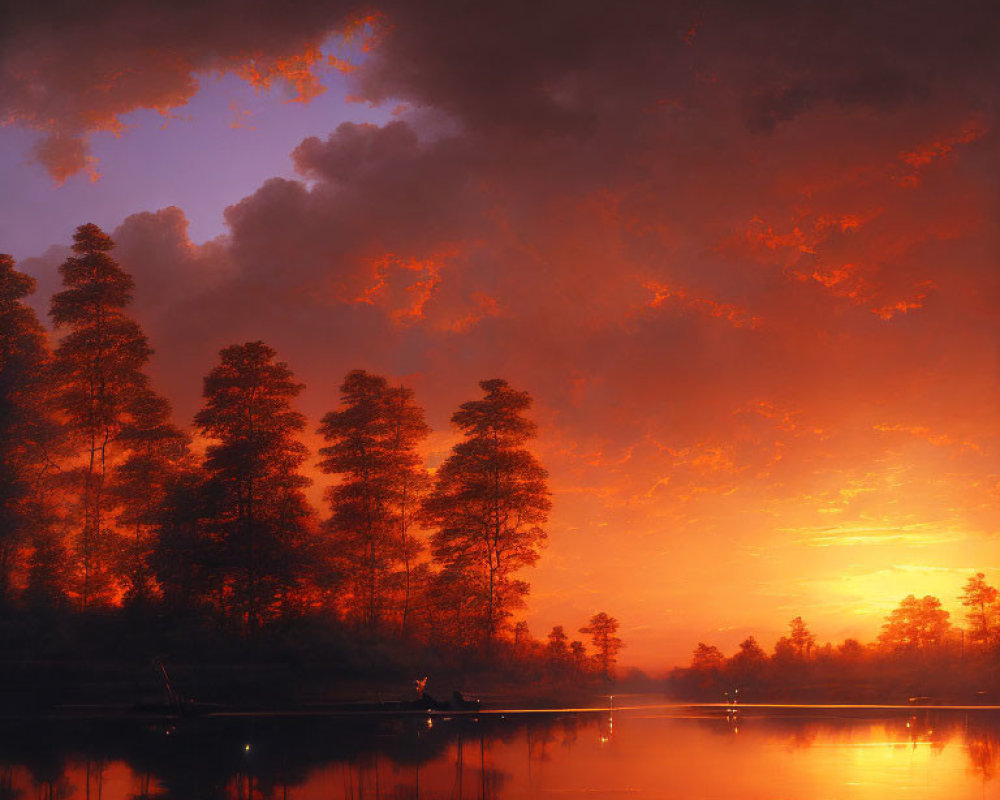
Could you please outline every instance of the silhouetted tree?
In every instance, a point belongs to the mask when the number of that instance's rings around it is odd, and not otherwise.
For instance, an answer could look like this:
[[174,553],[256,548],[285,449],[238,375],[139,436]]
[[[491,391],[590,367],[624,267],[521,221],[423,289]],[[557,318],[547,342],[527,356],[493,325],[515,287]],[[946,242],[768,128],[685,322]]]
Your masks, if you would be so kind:
[[697,670],[720,670],[724,668],[725,664],[725,656],[718,647],[699,642],[694,650],[691,664],[691,668]]
[[216,480],[210,489],[208,474],[199,467],[193,466],[173,471],[162,489],[163,495],[155,513],[149,562],[164,604],[169,611],[190,613],[209,606],[224,609],[227,577],[223,556],[228,543],[212,537],[213,524],[223,513],[220,508],[229,496],[221,482]]
[[403,630],[410,610],[411,565],[421,546],[409,532],[417,503],[428,481],[416,448],[429,433],[422,410],[413,403],[413,392],[405,387],[390,387],[385,379],[358,369],[349,373],[341,387],[342,408],[325,414],[319,431],[328,444],[319,451],[324,457],[319,466],[324,472],[341,476],[338,483],[326,490],[332,513],[328,526],[336,541],[336,557],[352,588],[354,614],[370,628],[376,628],[387,606],[387,591],[395,583],[403,583],[399,612]]
[[547,637],[546,650],[546,655],[553,667],[557,670],[563,669],[569,664],[570,656],[568,645],[568,637],[562,625],[556,625],[551,630]]
[[754,686],[762,679],[768,662],[767,655],[753,636],[749,636],[739,644],[739,649],[730,660],[729,666],[733,678],[740,687]]
[[402,385],[390,390],[388,416],[392,427],[391,456],[391,504],[398,520],[397,530],[400,550],[403,557],[403,599],[400,624],[400,631],[406,633],[414,589],[414,559],[425,546],[409,532],[419,516],[421,501],[429,486],[430,479],[417,448],[431,432],[426,423],[423,409],[415,404],[412,390]]
[[815,644],[815,638],[803,621],[800,615],[789,622],[790,628],[790,634],[789,638],[792,646],[800,659],[804,659],[809,657]]
[[966,615],[969,625],[969,636],[970,642],[981,647],[988,647],[996,643],[1000,635],[1000,591],[986,583],[984,573],[978,573],[968,579],[961,596],[962,605],[967,609]]
[[428,616],[433,622],[433,637],[438,642],[447,642],[456,648],[468,648],[480,641],[481,604],[479,594],[482,582],[469,572],[458,568],[446,566],[434,572],[427,585],[424,600]]
[[516,651],[526,643],[531,641],[531,636],[528,623],[524,620],[519,620],[514,627],[514,647]]
[[773,659],[777,662],[789,662],[796,661],[799,657],[798,651],[788,636],[782,636],[775,643],[773,654]]
[[715,685],[725,670],[726,658],[718,647],[699,642],[693,652],[690,670],[694,676],[696,685],[703,690]]
[[[66,602],[66,588],[70,582],[71,574],[70,558],[62,535],[57,526],[50,524],[43,524],[34,532],[30,555],[28,559],[25,589],[22,598],[27,606],[35,609],[59,607]],[[53,522],[52,515],[48,514],[45,522]],[[44,504],[41,509],[47,510]]]
[[[699,642],[690,667],[671,670],[667,685],[681,698],[709,698],[724,689],[737,688],[748,699],[795,701],[860,702],[869,703],[905,701],[914,697],[944,698],[953,702],[991,702],[1000,691],[994,659],[988,650],[977,658],[962,659],[947,614],[936,597],[927,596],[919,600],[911,594],[888,616],[877,645],[866,646],[851,638],[838,645],[809,646],[813,640],[799,618],[792,621],[790,634],[777,640],[772,658],[767,658],[753,637],[746,638],[728,662],[717,648]],[[982,588],[974,578],[968,585],[973,596]],[[982,599],[988,603],[993,594],[986,591]]]
[[546,536],[543,528],[550,506],[546,472],[525,445],[536,433],[536,425],[524,416],[532,401],[527,393],[511,389],[505,380],[481,381],[484,398],[464,403],[451,419],[465,436],[437,471],[434,486],[423,506],[424,517],[436,530],[432,540],[433,557],[443,568],[464,574],[469,583],[478,582],[482,637],[487,649],[513,608],[520,606],[529,589],[527,582],[514,578],[517,571],[538,561],[538,550]]
[[857,639],[851,638],[846,639],[838,646],[837,651],[842,658],[852,661],[857,661],[861,659],[865,656],[865,648]]
[[903,651],[924,650],[941,645],[950,629],[949,612],[941,608],[940,600],[932,596],[926,596],[919,600],[912,593],[902,600],[899,606],[887,617],[879,638],[881,646],[891,651]]
[[532,636],[527,620],[518,620],[513,627],[513,639],[511,651],[514,660],[523,665],[528,665],[541,650],[541,644]]
[[171,422],[171,405],[163,398],[150,390],[136,393],[129,406],[130,416],[119,435],[119,441],[126,451],[125,459],[115,467],[111,493],[118,501],[119,512],[116,521],[124,535],[121,555],[122,571],[125,581],[125,601],[137,603],[148,600],[154,592],[154,576],[150,561],[154,544],[151,532],[162,511],[170,486],[182,470],[191,468],[188,437]]
[[45,529],[52,511],[44,501],[45,476],[53,469],[54,450],[59,438],[59,427],[51,412],[45,381],[49,358],[44,331],[34,311],[22,301],[35,290],[35,279],[14,269],[14,260],[8,255],[0,253],[0,606],[12,600],[16,575],[27,570],[25,554],[49,535]]
[[204,387],[205,406],[194,418],[200,433],[216,441],[207,448],[205,467],[208,474],[208,491],[216,495],[209,529],[217,544],[223,581],[220,592],[226,610],[236,609],[251,636],[265,619],[296,598],[290,595],[300,585],[307,562],[307,519],[310,513],[303,490],[310,480],[297,473],[308,452],[295,436],[305,427],[305,418],[290,405],[302,389],[285,363],[275,361],[276,352],[260,341],[227,347],[220,352],[220,364],[206,377]]
[[579,632],[590,636],[595,652],[594,658],[603,677],[608,680],[614,677],[614,671],[618,653],[623,646],[623,642],[616,634],[619,627],[618,621],[604,612],[600,612],[592,616],[588,625],[580,628]]
[[72,435],[83,443],[82,464],[75,471],[80,475],[82,518],[75,544],[81,569],[79,592],[81,605],[84,609],[94,600],[108,601],[113,592],[115,551],[114,532],[105,521],[108,503],[106,479],[122,431],[131,421],[130,411],[137,398],[149,391],[143,370],[152,352],[140,328],[124,311],[131,298],[133,281],[108,254],[115,243],[95,224],[80,225],[74,236],[73,256],[60,266],[64,289],[53,296],[50,314],[57,328],[68,330],[57,346],[53,366],[58,402]]

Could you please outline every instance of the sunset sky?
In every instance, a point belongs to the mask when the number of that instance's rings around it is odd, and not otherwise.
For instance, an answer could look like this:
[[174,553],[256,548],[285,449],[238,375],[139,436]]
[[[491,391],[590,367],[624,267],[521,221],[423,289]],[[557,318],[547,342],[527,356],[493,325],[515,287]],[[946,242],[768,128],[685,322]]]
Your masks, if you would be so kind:
[[186,425],[200,405],[201,381],[227,343],[263,339],[307,386],[300,402],[313,434],[348,369],[365,368],[412,384],[434,430],[427,458],[436,466],[456,439],[447,419],[484,378],[501,377],[534,395],[538,456],[550,472],[553,503],[548,546],[533,571],[527,621],[539,638],[555,623],[575,630],[601,609],[622,621],[623,663],[659,668],[686,661],[699,639],[731,652],[751,632],[769,649],[793,616],[802,615],[820,641],[875,637],[884,615],[906,594],[935,594],[959,618],[961,584],[977,570],[1000,583],[1000,15],[993,2],[468,2],[194,1],[100,0],[87,4],[14,1],[0,13],[0,245],[40,282],[36,306],[45,312],[75,226],[92,221],[114,235],[117,259],[136,279],[134,311],[154,346],[153,377]]

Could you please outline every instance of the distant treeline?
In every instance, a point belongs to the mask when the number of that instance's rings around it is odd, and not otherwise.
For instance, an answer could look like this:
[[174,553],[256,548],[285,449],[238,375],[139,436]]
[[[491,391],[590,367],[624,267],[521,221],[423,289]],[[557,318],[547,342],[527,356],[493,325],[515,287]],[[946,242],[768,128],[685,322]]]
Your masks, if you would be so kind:
[[667,680],[668,691],[677,698],[719,701],[736,697],[744,701],[791,701],[953,703],[1000,703],[1000,591],[986,583],[983,572],[969,578],[961,596],[968,624],[963,628],[952,625],[949,612],[942,608],[938,597],[909,595],[887,616],[878,639],[868,645],[851,638],[836,646],[829,642],[820,647],[800,616],[791,621],[789,634],[780,638],[769,655],[752,636],[743,641],[736,653],[727,658],[716,646],[698,642],[690,666],[673,670]]
[[330,477],[323,514],[309,506],[302,467],[311,455],[299,439],[308,422],[293,406],[303,387],[271,348],[259,341],[227,346],[204,381],[203,403],[190,433],[174,423],[169,402],[152,387],[146,369],[152,350],[138,323],[127,314],[134,282],[111,257],[114,242],[90,223],[76,229],[72,256],[60,266],[63,288],[51,298],[54,344],[25,299],[36,283],[0,254],[0,648],[10,660],[73,659],[82,651],[110,659],[151,655],[180,658],[283,652],[342,660],[358,672],[420,665],[525,664],[551,678],[612,675],[618,649],[617,620],[601,612],[579,630],[590,638],[591,650],[556,626],[543,646],[515,618],[530,589],[520,573],[538,560],[550,506],[547,473],[527,446],[537,430],[527,415],[531,397],[499,379],[481,381],[482,397],[462,404],[451,419],[462,438],[432,476],[420,453],[430,431],[412,390],[360,369],[348,373],[320,426],[319,469]]

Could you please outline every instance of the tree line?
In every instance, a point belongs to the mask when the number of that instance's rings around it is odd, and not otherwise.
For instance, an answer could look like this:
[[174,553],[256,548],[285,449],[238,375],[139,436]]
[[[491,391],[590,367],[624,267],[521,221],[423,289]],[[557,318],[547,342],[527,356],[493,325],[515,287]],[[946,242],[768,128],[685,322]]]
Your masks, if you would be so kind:
[[593,655],[578,640],[567,645],[562,625],[554,628],[545,648],[529,636],[526,625],[513,619],[530,591],[522,571],[538,561],[551,505],[547,473],[529,447],[538,429],[528,415],[532,398],[499,378],[480,382],[481,396],[462,404],[450,419],[462,438],[432,475],[420,454],[430,430],[412,389],[363,370],[349,371],[340,387],[339,404],[322,417],[319,470],[328,477],[325,514],[316,513],[306,498],[308,450],[299,439],[309,423],[294,405],[304,387],[272,348],[259,340],[225,347],[204,381],[203,400],[190,433],[174,423],[170,403],[153,388],[146,371],[153,349],[128,310],[134,282],[110,255],[115,243],[97,225],[78,227],[70,256],[61,266],[62,288],[50,300],[55,345],[26,301],[36,283],[0,254],[0,614],[7,618],[53,608],[84,617],[109,613],[166,614],[177,620],[210,620],[251,643],[296,620],[325,616],[360,638],[422,643],[488,656],[528,651],[564,670],[611,676],[620,642],[617,621],[601,612],[580,630],[592,638]]
[[817,700],[866,702],[1000,702],[1000,590],[987,583],[983,572],[968,578],[959,599],[965,610],[965,627],[955,625],[937,597],[908,595],[887,616],[876,640],[868,644],[850,638],[835,646],[829,642],[821,646],[800,616],[790,621],[788,634],[779,638],[769,655],[752,635],[741,642],[737,651],[728,657],[716,646],[699,641],[689,666],[673,670],[667,680],[668,691],[683,698],[720,700],[737,692],[746,700]]

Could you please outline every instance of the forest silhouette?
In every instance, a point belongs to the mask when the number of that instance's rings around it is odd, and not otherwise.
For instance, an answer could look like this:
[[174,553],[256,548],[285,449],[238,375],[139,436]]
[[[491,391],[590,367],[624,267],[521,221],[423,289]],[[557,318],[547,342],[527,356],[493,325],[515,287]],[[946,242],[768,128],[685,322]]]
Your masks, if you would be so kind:
[[979,704],[1000,702],[1000,591],[986,582],[983,572],[969,578],[959,599],[966,611],[966,627],[954,626],[938,597],[909,595],[887,616],[877,640],[866,645],[850,637],[838,645],[828,642],[821,647],[801,616],[790,621],[788,634],[779,638],[769,655],[753,636],[747,637],[728,659],[718,647],[699,641],[689,666],[674,669],[667,678],[668,689],[677,696],[689,699],[802,702],[946,704]]
[[383,679],[405,685],[426,672],[457,682],[470,673],[500,675],[519,684],[588,686],[614,678],[618,621],[601,611],[579,630],[592,641],[569,640],[559,625],[544,643],[532,637],[524,621],[515,619],[530,591],[523,570],[539,560],[550,504],[547,473],[529,447],[538,429],[528,415],[533,399],[499,378],[481,381],[482,396],[462,404],[451,419],[461,438],[432,475],[420,450],[430,431],[412,390],[360,369],[348,373],[320,426],[319,469],[328,479],[323,513],[310,506],[304,469],[312,456],[299,438],[312,425],[294,406],[303,386],[274,350],[260,340],[226,346],[204,381],[203,402],[189,434],[174,422],[170,404],[152,385],[146,370],[153,349],[128,310],[134,281],[112,258],[114,242],[95,224],[78,227],[71,256],[60,267],[63,286],[50,301],[55,345],[25,299],[34,291],[34,279],[16,270],[12,257],[0,255],[0,449],[0,638],[7,687],[33,685],[36,703],[87,690],[92,700],[111,697],[130,681],[140,695],[168,675],[163,664],[172,663],[182,682],[222,699],[281,694],[289,684],[316,689],[351,678],[374,684]]
[[[547,473],[530,448],[538,428],[529,415],[532,398],[500,378],[480,381],[481,396],[461,404],[450,419],[460,438],[442,464],[429,471],[421,449],[431,431],[412,389],[361,369],[350,371],[316,430],[324,442],[318,453],[326,507],[318,512],[307,500],[305,466],[313,457],[300,438],[312,424],[294,406],[303,386],[271,347],[258,340],[226,346],[204,381],[203,402],[189,433],[175,423],[169,402],[155,390],[145,370],[153,350],[128,308],[134,283],[110,255],[115,244],[96,224],[77,228],[72,255],[60,268],[63,285],[50,301],[55,344],[26,301],[36,283],[0,255],[0,610],[1,684],[13,702],[45,705],[73,699],[105,700],[148,696],[170,680],[165,663],[188,690],[219,701],[240,702],[259,696],[292,702],[312,694],[361,692],[385,684],[401,687],[428,673],[449,687],[472,681],[499,691],[561,694],[606,689],[618,677],[619,620],[598,611],[572,637],[561,624],[538,640],[518,616],[530,590],[524,571],[539,560],[551,505]],[[881,701],[996,701],[1000,696],[1000,594],[980,573],[969,579],[961,598],[968,626],[955,628],[938,598],[909,596],[890,614],[877,641],[819,645],[800,616],[769,654],[750,636],[730,658],[713,645],[699,642],[689,666],[671,671],[665,689],[683,699]],[[632,686],[664,688],[633,670]]]

